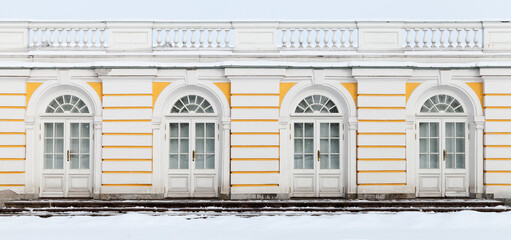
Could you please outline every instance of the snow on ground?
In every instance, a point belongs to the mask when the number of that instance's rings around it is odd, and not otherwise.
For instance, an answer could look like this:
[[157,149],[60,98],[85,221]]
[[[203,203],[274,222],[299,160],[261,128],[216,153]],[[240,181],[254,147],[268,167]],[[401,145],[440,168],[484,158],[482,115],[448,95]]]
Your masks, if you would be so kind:
[[221,216],[203,218],[199,215],[180,216],[137,214],[123,214],[114,216],[102,217],[83,216],[42,218],[33,216],[22,216],[0,217],[0,239],[71,239],[75,240],[90,239],[199,239],[207,240],[214,239],[235,239],[239,240],[258,239],[306,239],[310,240],[337,239],[458,239],[488,239],[493,236],[499,239],[509,239],[511,228],[511,212],[503,213],[483,213],[468,211],[453,213],[429,213],[411,212],[389,213],[346,213],[333,215],[313,216],[308,215],[294,216],[261,216],[255,217]]

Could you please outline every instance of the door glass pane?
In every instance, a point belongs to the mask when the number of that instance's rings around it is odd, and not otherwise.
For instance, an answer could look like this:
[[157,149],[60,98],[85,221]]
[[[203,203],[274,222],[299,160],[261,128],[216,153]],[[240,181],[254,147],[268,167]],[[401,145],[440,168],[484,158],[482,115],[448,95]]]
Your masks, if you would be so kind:
[[64,157],[64,155],[62,154],[55,154],[54,157],[54,169],[63,169]]
[[297,137],[303,137],[303,123],[295,123],[294,126],[294,136]]
[[63,137],[64,135],[64,128],[63,123],[55,123],[55,137]]
[[[196,123],[195,126],[196,135],[195,143],[196,159],[195,168],[200,169],[214,169],[215,165],[215,123]],[[196,133],[200,131],[204,132],[202,134]]]
[[314,167],[313,168],[314,162],[314,155],[312,154],[307,154],[305,155],[304,156],[304,169],[313,169]]
[[329,135],[329,131],[328,124],[326,123],[321,123],[320,126],[320,137],[328,137]]
[[64,148],[63,127],[63,123],[45,123],[44,126],[45,127],[44,132],[45,134],[43,143],[44,155],[43,159],[44,163],[43,165],[44,169],[63,169],[63,156]]
[[206,157],[206,169],[214,169],[215,167],[215,155],[211,154],[207,154]]
[[456,137],[464,137],[465,135],[465,124],[463,123],[456,123]]
[[330,167],[331,165],[331,169],[339,169],[340,167],[340,161],[339,154],[332,154],[330,157],[331,162]]
[[446,154],[446,168],[450,169],[454,168],[454,154]]
[[330,162],[329,155],[327,154],[320,154],[320,169],[329,169]]
[[89,154],[81,154],[80,157],[80,165],[82,169],[89,169],[90,167]]
[[419,169],[439,169],[440,158],[439,160],[440,154],[439,123],[432,122],[430,123],[419,123]]
[[81,126],[80,133],[82,137],[90,137],[90,124],[88,123],[82,123]]
[[179,164],[179,169],[187,169],[190,167],[188,166],[189,160],[189,155],[187,154],[182,154],[180,155]]
[[202,154],[196,154],[195,163],[195,168],[200,169],[204,169],[204,164],[205,166],[204,162],[205,158],[204,160],[204,155]]
[[70,125],[71,133],[71,137],[79,137],[79,123],[71,123]]
[[72,169],[79,169],[79,155],[77,154],[70,154],[71,168]]
[[464,169],[465,167],[465,154],[456,154],[456,168],[459,169]]
[[332,137],[339,137],[340,135],[340,124],[338,123],[331,123],[330,126],[330,133]]
[[464,169],[466,165],[465,160],[466,162],[465,156],[466,152],[466,148],[465,143],[466,143],[465,132],[465,123],[463,123],[457,122],[459,123],[455,123],[456,127],[455,132],[455,168],[458,169]]
[[170,123],[169,126],[169,169],[189,169],[188,161],[189,162],[189,123]]
[[71,139],[71,153],[79,153],[79,139]]
[[449,122],[445,124],[446,128],[446,137],[454,137],[454,123],[450,122]]
[[305,133],[305,137],[313,137],[314,135],[314,130],[313,123],[305,123],[304,126]]
[[303,154],[295,154],[294,157],[294,168],[297,169],[301,169],[305,168],[303,166]]

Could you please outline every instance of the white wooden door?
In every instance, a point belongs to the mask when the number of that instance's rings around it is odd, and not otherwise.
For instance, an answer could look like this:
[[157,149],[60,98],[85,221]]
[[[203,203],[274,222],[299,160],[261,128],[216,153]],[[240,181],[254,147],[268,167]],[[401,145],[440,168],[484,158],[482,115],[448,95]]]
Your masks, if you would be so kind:
[[305,120],[292,123],[293,127],[293,151],[292,188],[292,197],[335,197],[342,196],[343,192],[341,173],[342,172],[341,149],[343,138],[342,125],[339,121],[319,120]]
[[66,120],[60,121],[50,121],[42,123],[43,128],[42,137],[43,153],[41,190],[40,195],[43,197],[91,197],[92,189],[92,177],[91,173],[92,165],[92,134],[91,123],[88,121]]
[[468,197],[468,144],[468,125],[464,119],[441,119],[439,120],[428,120],[419,122],[419,132],[418,136],[419,146],[418,190],[419,197]]
[[174,121],[168,123],[168,174],[167,197],[215,197],[218,195],[217,162],[217,142],[218,136],[216,132],[217,124],[213,121],[199,120],[201,121],[187,120],[182,121]]

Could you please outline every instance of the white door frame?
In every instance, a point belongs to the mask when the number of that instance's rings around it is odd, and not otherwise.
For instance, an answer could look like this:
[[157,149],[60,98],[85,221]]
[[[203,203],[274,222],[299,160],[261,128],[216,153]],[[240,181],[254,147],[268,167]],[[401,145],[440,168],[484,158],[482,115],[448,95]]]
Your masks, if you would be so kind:
[[[39,197],[80,197],[89,198],[93,196],[94,171],[95,167],[94,158],[95,160],[95,144],[94,146],[95,136],[94,125],[91,114],[88,116],[74,116],[70,115],[56,116],[46,115],[46,114],[40,117],[39,126],[39,137],[37,141],[37,159],[41,159],[36,162],[38,172],[37,176],[40,186]],[[89,149],[89,170],[72,170],[70,167],[70,161],[65,160],[67,159],[66,153],[70,148],[71,139],[70,134],[70,127],[71,123],[89,123],[89,132],[90,136]],[[44,141],[45,137],[44,126],[45,123],[63,123],[64,131],[64,168],[61,170],[45,170],[43,162],[44,160]],[[62,192],[45,192],[45,175],[62,176]],[[71,175],[76,176],[78,181],[81,178],[86,178],[87,186],[86,188],[79,188],[75,191],[71,191]]]
[[[164,154],[162,158],[164,169],[163,168],[164,184],[164,197],[173,197],[177,198],[184,197],[218,197],[220,185],[219,180],[220,172],[222,168],[220,160],[220,151],[221,147],[219,123],[217,116],[206,115],[200,116],[179,116],[167,115],[165,118],[163,130],[163,144]],[[192,153],[195,149],[195,123],[215,123],[215,168],[210,170],[206,169],[195,169]],[[169,168],[169,129],[168,127],[170,123],[189,123],[189,168],[181,170],[173,170],[173,174]],[[187,190],[171,192],[170,179],[170,175],[181,175],[183,179],[187,179]],[[200,188],[197,184],[197,178],[210,178],[213,177],[213,192],[197,192],[196,189]]]
[[[290,123],[290,150],[288,154],[288,159],[290,159],[289,169],[291,174],[289,174],[290,190],[290,197],[340,197],[344,196],[345,188],[344,180],[346,172],[344,168],[346,159],[344,144],[345,133],[344,128],[344,120],[340,114],[333,116],[330,114],[327,116],[318,114],[307,116],[302,116],[293,114]],[[321,123],[339,123],[340,139],[339,169],[331,170],[320,169],[318,155],[318,151],[320,147],[320,139],[319,135],[320,131],[319,127]],[[294,123],[313,123],[314,129],[314,169],[294,169]],[[313,180],[312,191],[295,192],[295,176],[304,176],[311,175],[311,170],[313,175]],[[332,178],[338,178],[333,180],[337,181],[339,188],[329,192],[321,192],[321,186],[320,186],[322,179],[321,175],[325,175],[325,179]]]
[[[418,116],[416,119],[416,137],[415,142],[416,150],[414,156],[416,177],[416,181],[415,185],[417,186],[416,197],[469,197],[469,189],[471,169],[470,170],[471,162],[476,157],[471,155],[470,127],[468,115],[444,116],[446,115],[437,114],[429,116]],[[445,142],[446,142],[445,125],[448,122],[460,122],[465,123],[465,167],[463,170],[446,168],[446,162],[443,158],[443,151],[446,147]],[[419,157],[420,151],[419,141],[420,137],[419,123],[434,122],[439,123],[439,152],[440,156],[439,169],[420,169]],[[428,178],[439,178],[439,191],[435,192],[432,187],[431,192],[425,191],[421,191],[423,182],[421,182],[423,177]],[[462,182],[463,187],[456,189],[458,190],[448,191],[447,180]],[[462,189],[464,191],[458,191]]]

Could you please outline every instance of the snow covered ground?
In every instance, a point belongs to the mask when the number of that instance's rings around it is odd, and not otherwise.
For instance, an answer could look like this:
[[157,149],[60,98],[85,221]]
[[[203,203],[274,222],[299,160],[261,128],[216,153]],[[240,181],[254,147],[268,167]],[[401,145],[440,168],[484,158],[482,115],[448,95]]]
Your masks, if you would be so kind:
[[511,234],[511,212],[501,213],[483,213],[468,211],[453,213],[429,213],[411,212],[389,213],[346,213],[333,215],[313,216],[308,215],[294,216],[266,216],[250,217],[228,216],[211,216],[205,217],[198,215],[177,216],[161,215],[152,216],[147,214],[126,214],[104,217],[79,216],[69,217],[56,217],[44,218],[29,216],[0,217],[0,239],[71,239],[75,240],[88,239],[205,239],[235,239],[239,240],[256,239],[306,239],[310,240],[337,239],[406,239],[410,240],[423,239],[488,239],[493,236],[499,239],[508,239]]

